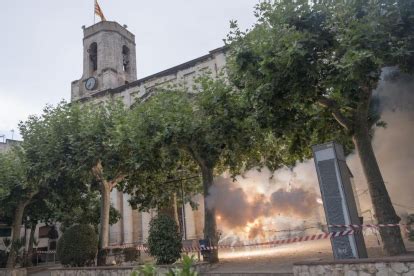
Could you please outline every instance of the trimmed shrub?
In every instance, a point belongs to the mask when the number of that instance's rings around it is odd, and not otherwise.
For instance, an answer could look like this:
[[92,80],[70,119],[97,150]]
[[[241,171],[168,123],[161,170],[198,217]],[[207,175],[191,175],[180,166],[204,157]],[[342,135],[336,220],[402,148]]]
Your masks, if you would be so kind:
[[88,225],[74,225],[66,230],[59,240],[57,247],[57,253],[62,265],[76,267],[93,265],[97,253],[98,247],[98,238],[96,233],[92,227]]
[[178,227],[174,219],[167,215],[163,214],[159,214],[159,215],[151,220],[148,240],[148,244],[150,255],[156,259],[157,264],[171,264],[180,258],[181,251],[182,245],[181,235],[179,234]]

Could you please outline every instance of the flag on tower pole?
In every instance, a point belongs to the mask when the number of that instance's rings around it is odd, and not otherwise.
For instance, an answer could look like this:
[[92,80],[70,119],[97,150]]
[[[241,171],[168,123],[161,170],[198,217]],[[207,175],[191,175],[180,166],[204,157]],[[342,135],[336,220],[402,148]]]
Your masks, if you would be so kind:
[[95,0],[95,7],[94,11],[95,15],[98,15],[101,19],[101,21],[106,21],[106,19],[97,1],[98,0]]

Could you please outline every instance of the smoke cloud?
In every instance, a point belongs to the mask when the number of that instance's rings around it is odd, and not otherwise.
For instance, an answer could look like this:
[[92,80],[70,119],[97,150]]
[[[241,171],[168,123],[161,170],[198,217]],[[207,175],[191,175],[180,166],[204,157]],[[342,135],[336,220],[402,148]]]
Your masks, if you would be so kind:
[[317,174],[310,172],[315,169],[313,163],[309,162],[300,164],[292,170],[285,168],[279,170],[272,174],[269,170],[265,169],[260,172],[255,170],[247,172],[243,177],[238,177],[235,182],[231,178],[221,177],[215,178],[214,184],[211,188],[209,197],[207,199],[207,208],[215,208],[220,229],[227,231],[237,232],[236,235],[246,237],[250,239],[258,237],[264,238],[268,236],[266,232],[275,231],[288,221],[292,224],[302,224],[304,219],[319,215],[320,210],[320,206],[317,202],[319,195],[306,177],[312,175],[315,179]]
[[[398,213],[403,216],[407,213],[414,213],[414,147],[413,143],[414,131],[414,78],[406,75],[397,75],[390,69],[386,69],[384,73],[384,78],[375,92],[375,96],[379,98],[379,108],[381,112],[381,120],[386,123],[386,128],[376,128],[372,144],[385,182],[392,201]],[[358,155],[353,153],[348,159],[349,166],[354,175],[355,184],[356,184],[362,211],[367,211],[372,209],[370,196],[367,190],[367,185],[363,174]],[[371,219],[368,215],[367,219]]]
[[[248,239],[266,237],[269,231],[289,228],[296,226],[304,227],[304,220],[315,223],[325,223],[323,210],[317,202],[321,197],[313,159],[298,164],[293,169],[283,168],[272,173],[268,169],[248,171],[234,181],[224,176],[215,179],[215,183],[210,190],[210,195],[207,199],[207,208],[216,207],[218,228],[223,230],[223,234],[231,234]],[[376,128],[372,142],[374,150],[390,196],[398,213],[403,216],[409,213],[414,213],[414,144],[414,78],[410,77],[392,74],[392,78],[384,78],[391,73],[389,68],[384,72],[384,77],[374,94],[379,100],[377,108],[381,111],[381,119],[388,125],[384,128]],[[347,162],[354,176],[356,199],[360,202],[361,212],[367,222],[373,218],[373,212],[366,182],[357,152],[347,157]]]
[[292,190],[288,191],[281,189],[273,193],[271,196],[272,207],[277,210],[286,215],[290,215],[304,218],[311,216],[314,210],[317,206],[316,193],[306,191],[301,188],[293,188]]

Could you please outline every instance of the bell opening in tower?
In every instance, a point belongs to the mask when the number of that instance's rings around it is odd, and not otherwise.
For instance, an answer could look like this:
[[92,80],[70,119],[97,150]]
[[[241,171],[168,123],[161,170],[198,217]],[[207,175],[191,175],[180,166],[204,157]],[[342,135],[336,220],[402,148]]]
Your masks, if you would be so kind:
[[130,51],[128,47],[124,45],[122,48],[123,65],[123,71],[129,73],[130,69],[129,63],[130,57]]
[[90,46],[88,50],[89,56],[90,68],[90,72],[91,74],[95,72],[97,69],[98,56],[97,53],[97,43],[95,42],[93,42]]

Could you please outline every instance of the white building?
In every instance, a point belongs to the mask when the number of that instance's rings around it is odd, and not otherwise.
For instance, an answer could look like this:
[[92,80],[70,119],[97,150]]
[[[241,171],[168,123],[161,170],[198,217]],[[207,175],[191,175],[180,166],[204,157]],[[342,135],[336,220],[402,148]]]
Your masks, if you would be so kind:
[[19,143],[21,141],[10,139],[5,139],[5,141],[0,141],[0,153],[4,152],[8,150],[14,145]]
[[[136,78],[136,67],[135,36],[124,27],[115,22],[103,21],[87,28],[83,27],[84,36],[83,43],[83,74],[80,79],[72,82],[71,101],[90,102],[100,102],[110,99],[120,99],[129,107],[138,99],[142,100],[149,96],[156,88],[167,85],[182,84],[191,90],[195,77],[207,71],[211,73],[213,77],[218,75],[226,63],[224,47],[210,51],[208,54],[141,79]],[[111,196],[112,204],[122,213],[122,219],[110,228],[110,244],[135,243],[146,242],[148,236],[149,222],[155,213],[142,213],[132,209],[128,203],[129,195],[113,190]],[[195,199],[200,204],[198,210],[193,211],[188,203],[185,207],[185,222],[187,239],[197,239],[203,237],[204,207],[202,197],[198,195]]]

